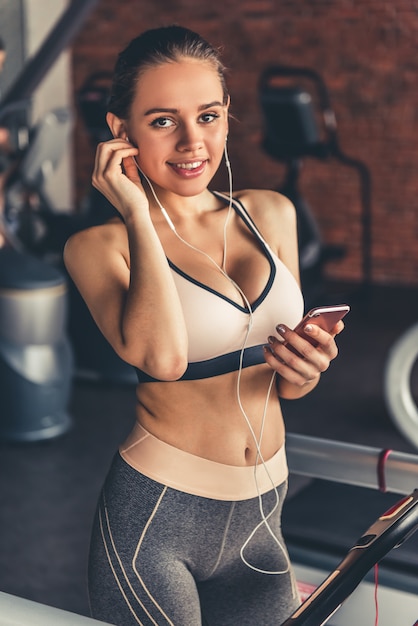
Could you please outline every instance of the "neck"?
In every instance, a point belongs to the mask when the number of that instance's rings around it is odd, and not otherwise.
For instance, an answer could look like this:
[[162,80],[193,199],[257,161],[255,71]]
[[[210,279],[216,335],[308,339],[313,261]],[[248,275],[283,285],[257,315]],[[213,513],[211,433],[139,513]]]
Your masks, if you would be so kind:
[[152,183],[154,191],[154,194],[149,185],[145,182],[144,184],[151,209],[156,212],[165,210],[173,221],[181,221],[192,217],[196,217],[214,209],[216,204],[216,197],[207,189],[197,195],[191,196],[181,196],[160,188]]

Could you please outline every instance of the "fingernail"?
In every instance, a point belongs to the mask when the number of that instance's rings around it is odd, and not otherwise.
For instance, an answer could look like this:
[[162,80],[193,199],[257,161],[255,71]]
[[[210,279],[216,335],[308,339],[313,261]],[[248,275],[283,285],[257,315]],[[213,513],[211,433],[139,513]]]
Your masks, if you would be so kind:
[[286,332],[286,327],[280,324],[276,326],[276,329],[279,333],[284,335]]
[[274,336],[269,336],[268,339],[269,344],[274,344],[275,341],[277,341],[276,338],[272,337]]
[[304,326],[304,331],[308,333],[312,332],[313,330],[313,325],[309,324],[308,324]]

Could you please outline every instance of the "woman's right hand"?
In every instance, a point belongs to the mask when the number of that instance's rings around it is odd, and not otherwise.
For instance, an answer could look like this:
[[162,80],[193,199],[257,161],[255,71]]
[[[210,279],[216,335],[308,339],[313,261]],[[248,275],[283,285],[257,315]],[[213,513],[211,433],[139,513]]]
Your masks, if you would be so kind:
[[98,144],[92,178],[92,185],[100,191],[119,212],[125,219],[133,209],[137,210],[142,208],[148,210],[149,206],[134,159],[138,154],[139,150],[124,139],[118,138]]

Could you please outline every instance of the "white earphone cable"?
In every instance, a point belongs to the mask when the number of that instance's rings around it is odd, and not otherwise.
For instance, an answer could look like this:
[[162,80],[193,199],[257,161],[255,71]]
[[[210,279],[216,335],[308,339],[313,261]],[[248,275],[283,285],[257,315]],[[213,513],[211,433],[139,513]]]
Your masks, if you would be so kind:
[[[224,153],[226,166],[228,171],[229,188],[228,199],[228,209],[223,228],[223,252],[222,265],[218,264],[209,254],[186,241],[177,231],[174,224],[165,208],[161,203],[150,180],[142,170],[133,156],[133,159],[139,171],[147,182],[152,194],[168,225],[180,241],[189,248],[205,256],[235,288],[240,295],[248,311],[249,319],[243,343],[241,348],[236,388],[238,405],[250,431],[251,435],[256,447],[256,461],[254,467],[254,477],[259,503],[260,514],[262,519],[252,531],[242,546],[240,552],[241,559],[248,567],[260,573],[277,575],[288,573],[290,569],[290,562],[286,549],[274,532],[269,523],[269,519],[277,509],[280,504],[280,497],[276,486],[269,472],[261,451],[261,443],[264,431],[269,399],[275,378],[276,372],[272,374],[268,387],[262,416],[259,439],[256,435],[241,400],[241,377],[243,366],[244,354],[253,323],[253,313],[252,308],[244,292],[234,280],[226,272],[227,248],[227,228],[233,205],[233,183],[231,167],[225,142]],[[250,563],[245,557],[244,552],[259,528],[264,525],[283,554],[287,564],[285,569],[276,571],[263,570]],[[275,504],[269,513],[265,513],[257,474],[261,466],[265,470],[275,495]]]

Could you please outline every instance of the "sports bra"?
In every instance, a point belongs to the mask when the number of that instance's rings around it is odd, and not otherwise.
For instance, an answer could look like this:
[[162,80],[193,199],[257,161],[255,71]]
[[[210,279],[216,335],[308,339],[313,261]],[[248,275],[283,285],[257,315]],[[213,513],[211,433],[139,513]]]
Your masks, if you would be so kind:
[[[212,377],[265,362],[263,348],[267,341],[268,336],[276,334],[276,324],[283,323],[293,328],[302,318],[304,305],[301,291],[297,282],[289,270],[271,249],[260,233],[241,202],[233,198],[232,207],[260,243],[270,265],[270,274],[261,295],[249,306],[237,303],[229,298],[188,275],[168,259],[169,263],[182,306],[187,330],[189,348],[187,369],[179,380],[194,380]],[[135,367],[139,382],[157,382],[157,380]],[[227,197],[218,192],[212,192],[218,197],[228,201]]]

